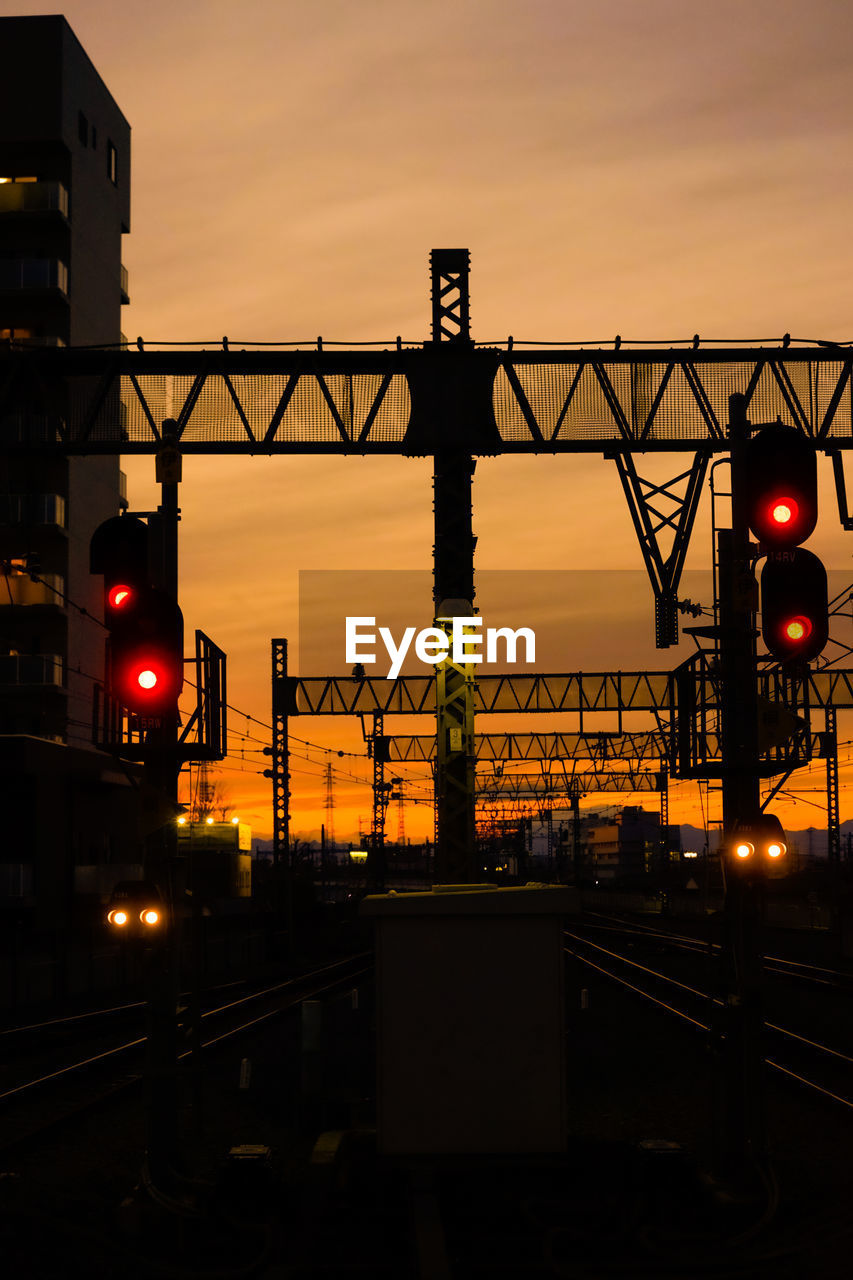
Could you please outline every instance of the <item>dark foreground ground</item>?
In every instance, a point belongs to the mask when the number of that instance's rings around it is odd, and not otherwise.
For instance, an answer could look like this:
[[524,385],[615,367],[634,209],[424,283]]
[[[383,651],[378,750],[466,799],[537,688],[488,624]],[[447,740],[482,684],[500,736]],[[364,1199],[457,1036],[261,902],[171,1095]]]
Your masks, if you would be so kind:
[[[174,1203],[136,1192],[146,1141],[144,1100],[115,1101],[86,1119],[67,1123],[35,1148],[8,1153],[0,1165],[0,1258],[9,1277],[258,1276],[264,1278],[346,1277],[517,1277],[673,1276],[850,1277],[853,1265],[853,1113],[768,1079],[767,1105],[774,1178],[750,1200],[728,1203],[712,1193],[703,1175],[711,1163],[711,1065],[704,1043],[646,1003],[579,968],[569,982],[590,992],[587,1010],[570,994],[569,1075],[570,1147],[566,1158],[538,1161],[478,1161],[387,1165],[376,1158],[372,1135],[368,1018],[341,1017],[335,1031],[337,1053],[319,1098],[310,1072],[304,1080],[297,1023],[269,1024],[252,1039],[209,1061],[201,1110],[182,1109],[183,1142],[198,1185],[173,1189]],[[239,1144],[263,1144],[272,1154],[228,1158]],[[243,1059],[252,1064],[248,1088],[239,1088]]]

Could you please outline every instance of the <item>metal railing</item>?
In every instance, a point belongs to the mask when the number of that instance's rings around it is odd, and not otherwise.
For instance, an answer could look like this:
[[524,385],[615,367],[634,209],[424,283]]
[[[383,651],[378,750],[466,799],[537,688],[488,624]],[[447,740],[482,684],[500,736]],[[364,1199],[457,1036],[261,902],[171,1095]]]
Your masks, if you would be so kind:
[[56,212],[67,218],[69,205],[67,188],[59,181],[51,181],[21,182],[14,181],[0,183],[0,215],[5,213]]

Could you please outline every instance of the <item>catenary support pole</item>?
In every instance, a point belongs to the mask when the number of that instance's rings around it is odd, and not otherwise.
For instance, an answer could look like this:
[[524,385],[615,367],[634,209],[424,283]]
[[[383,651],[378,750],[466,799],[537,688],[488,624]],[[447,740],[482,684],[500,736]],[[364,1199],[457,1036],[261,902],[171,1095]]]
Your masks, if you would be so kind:
[[288,641],[282,638],[273,638],[272,643],[272,714],[273,736],[271,751],[272,767],[269,773],[273,786],[273,894],[275,915],[285,926],[288,948],[293,948],[293,907],[292,874],[289,840],[289,754],[288,731],[289,689],[288,678]]
[[[476,880],[475,807],[474,683],[472,664],[453,660],[452,655],[436,667],[436,837],[435,880],[440,883],[462,883]],[[473,559],[475,542],[472,526],[472,480],[476,463],[470,453],[455,447],[437,422],[436,435],[443,443],[434,455],[434,603],[437,628],[449,630],[453,616],[471,617],[475,593]],[[469,256],[466,249],[434,250],[430,258],[432,293],[432,344],[470,347]]]

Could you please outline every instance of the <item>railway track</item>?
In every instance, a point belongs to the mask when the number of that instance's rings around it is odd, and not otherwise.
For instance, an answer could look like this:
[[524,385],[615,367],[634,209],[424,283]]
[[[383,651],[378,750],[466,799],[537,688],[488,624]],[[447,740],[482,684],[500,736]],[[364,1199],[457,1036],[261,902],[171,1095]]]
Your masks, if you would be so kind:
[[[4,1064],[0,1072],[0,1151],[8,1149],[143,1083],[148,1036],[145,1031],[146,1003],[135,1003],[6,1029],[0,1036]],[[235,991],[242,983],[227,984],[208,993],[206,1005],[201,1011],[195,1046],[178,1053],[178,1063],[185,1063],[194,1052],[208,1053],[224,1043],[250,1033],[263,1024],[300,1006],[304,1001],[329,996],[364,978],[372,969],[372,952],[363,952],[290,978],[237,995]]]
[[[853,1043],[847,998],[853,990],[853,978],[842,971],[766,955],[764,969],[775,981],[766,987],[762,1055],[767,1067],[779,1076],[823,1097],[827,1101],[853,1113]],[[714,987],[720,944],[623,922],[590,925],[601,941],[596,941],[577,931],[589,927],[585,924],[566,932],[566,952],[587,968],[654,1004],[667,1014],[707,1036],[717,1035],[725,998]],[[600,933],[605,930],[622,938],[623,949],[605,945]],[[643,952],[654,952],[654,962],[647,962]],[[625,954],[626,945],[634,954]]]
[[[657,940],[661,945],[688,952],[719,955],[721,945],[708,939],[703,939],[641,924],[615,916],[606,916],[600,913],[588,913],[597,917],[595,921],[584,920],[584,928],[637,937]],[[853,994],[853,971],[832,968],[770,954],[764,954],[764,973],[783,977],[798,978],[807,983],[830,987]]]

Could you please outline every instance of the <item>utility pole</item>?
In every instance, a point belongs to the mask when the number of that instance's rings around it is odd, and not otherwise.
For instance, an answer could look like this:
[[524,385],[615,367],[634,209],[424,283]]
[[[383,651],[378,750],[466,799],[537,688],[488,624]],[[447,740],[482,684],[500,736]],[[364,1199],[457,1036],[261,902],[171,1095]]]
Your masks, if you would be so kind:
[[334,811],[335,807],[335,799],[333,785],[333,767],[330,759],[325,766],[325,789],[324,804],[325,822],[324,826],[326,839],[329,848],[334,854],[335,842]]
[[368,847],[367,870],[367,892],[381,892],[384,888],[386,870],[385,861],[385,819],[391,786],[385,780],[385,766],[389,755],[388,740],[384,734],[384,720],[381,712],[373,711],[373,730],[368,741],[373,763],[373,801],[371,829]]

